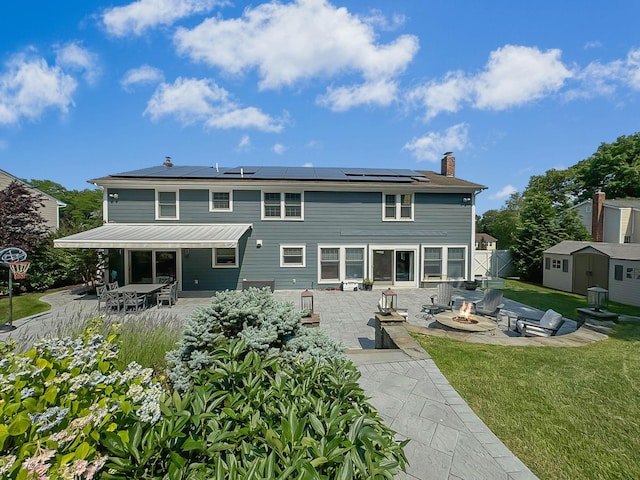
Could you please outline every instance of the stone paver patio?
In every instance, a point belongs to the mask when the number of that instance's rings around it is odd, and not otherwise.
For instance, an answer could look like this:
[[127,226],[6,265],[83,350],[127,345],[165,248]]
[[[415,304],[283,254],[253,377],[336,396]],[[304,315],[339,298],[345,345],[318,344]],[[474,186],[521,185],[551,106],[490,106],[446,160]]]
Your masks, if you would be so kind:
[[[375,350],[374,315],[382,290],[350,292],[314,290],[314,306],[321,319],[320,327],[344,344],[349,357],[361,371],[361,385],[380,414],[401,439],[411,439],[405,450],[410,462],[407,472],[397,478],[429,480],[483,479],[536,479],[535,475],[495,436],[455,391],[425,351],[405,353],[401,350]],[[432,319],[425,319],[420,307],[428,302],[435,289],[398,289],[398,306],[408,310],[407,330],[468,341],[512,345],[543,345],[576,346],[606,338],[607,327],[581,328],[576,331],[576,322],[567,320],[556,338],[523,338],[507,329],[508,315],[500,317],[494,334],[473,334],[440,328]],[[51,335],[56,323],[75,316],[91,315],[96,312],[97,304],[95,297],[66,291],[45,295],[43,300],[53,305],[51,311],[14,322],[16,330],[10,333],[0,333],[0,342],[10,338],[33,338]],[[209,302],[210,292],[188,297],[183,296],[173,308],[161,310],[186,320],[194,309]],[[540,316],[542,312],[505,298],[503,311],[513,317],[519,314],[533,317]],[[276,298],[300,305],[300,290],[274,292]],[[467,301],[481,299],[482,291],[456,290],[455,294]],[[135,320],[136,313],[125,316]],[[158,311],[156,306],[148,311]]]

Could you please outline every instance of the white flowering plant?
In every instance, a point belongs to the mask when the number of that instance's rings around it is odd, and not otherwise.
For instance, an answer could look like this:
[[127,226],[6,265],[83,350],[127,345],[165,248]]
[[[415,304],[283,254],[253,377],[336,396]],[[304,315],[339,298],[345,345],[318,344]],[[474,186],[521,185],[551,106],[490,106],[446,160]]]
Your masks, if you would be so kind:
[[113,364],[118,355],[116,326],[106,338],[100,334],[101,320],[97,319],[77,338],[68,337],[43,340],[35,343],[32,349],[23,353],[16,352],[13,342],[0,344],[0,478],[22,480],[91,479],[97,476],[107,460],[100,443],[108,432],[126,436],[128,428],[138,422],[155,423],[161,416],[160,399],[164,391],[161,385],[153,380],[151,371],[131,362],[124,371],[119,371]]

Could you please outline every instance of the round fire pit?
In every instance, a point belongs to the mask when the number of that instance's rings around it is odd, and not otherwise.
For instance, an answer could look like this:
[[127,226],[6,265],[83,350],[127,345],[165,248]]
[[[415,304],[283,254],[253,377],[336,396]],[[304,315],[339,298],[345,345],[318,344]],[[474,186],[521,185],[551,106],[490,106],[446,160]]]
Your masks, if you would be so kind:
[[484,317],[471,314],[467,317],[460,316],[458,312],[448,312],[437,313],[435,320],[438,324],[451,329],[469,332],[486,332],[495,331],[497,327],[496,322]]

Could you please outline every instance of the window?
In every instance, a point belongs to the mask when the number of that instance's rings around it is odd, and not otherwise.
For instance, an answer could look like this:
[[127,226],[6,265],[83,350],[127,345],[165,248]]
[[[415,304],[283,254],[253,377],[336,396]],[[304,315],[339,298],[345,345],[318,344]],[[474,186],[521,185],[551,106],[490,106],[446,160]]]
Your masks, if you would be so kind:
[[345,279],[362,279],[365,277],[364,273],[365,269],[364,262],[364,256],[365,248],[345,248]]
[[640,280],[640,267],[632,268],[634,267],[627,267],[626,272],[626,278],[634,280],[632,279]]
[[263,192],[263,219],[303,220],[303,193],[288,192],[284,193],[276,192]]
[[424,274],[426,280],[429,277],[442,277],[442,248],[438,248],[426,247],[424,250]]
[[614,279],[617,281],[622,281],[623,279],[623,265],[615,265],[614,270]]
[[215,248],[213,257],[214,261],[214,267],[221,268],[228,268],[237,267],[237,248]]
[[232,203],[232,192],[228,191],[210,191],[210,211],[219,212],[230,212],[233,210]]
[[549,257],[545,257],[545,268],[546,270],[550,270],[551,266],[551,258]]
[[178,219],[178,191],[156,191],[156,219]]
[[365,276],[365,246],[354,247],[336,246],[329,246],[325,247],[319,247],[319,282],[336,282],[348,280],[362,280]]
[[568,259],[563,259],[562,262],[562,270],[565,274],[566,273],[569,271],[569,263]]
[[561,260],[557,259],[552,259],[552,269],[560,269],[561,267]]
[[340,281],[340,248],[321,248],[320,263],[321,263],[320,270],[320,280],[331,280]]
[[388,221],[413,221],[413,194],[383,194],[383,220]]
[[465,249],[457,247],[455,248],[448,248],[447,274],[449,278],[465,278]]
[[305,267],[305,246],[291,245],[281,245],[281,256],[280,267]]

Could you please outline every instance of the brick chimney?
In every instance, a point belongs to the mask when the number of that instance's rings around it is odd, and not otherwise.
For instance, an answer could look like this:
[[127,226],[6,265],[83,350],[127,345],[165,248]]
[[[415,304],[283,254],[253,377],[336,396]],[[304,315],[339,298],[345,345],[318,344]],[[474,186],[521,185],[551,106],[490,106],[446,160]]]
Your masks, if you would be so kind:
[[452,152],[446,152],[443,157],[441,161],[441,175],[451,177],[455,177],[455,158],[452,154]]
[[594,193],[592,201],[592,240],[595,242],[603,242],[604,236],[604,220],[603,216],[604,210],[605,193],[599,190]]

